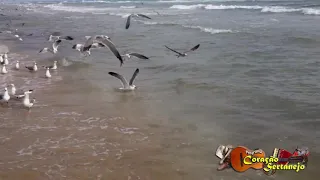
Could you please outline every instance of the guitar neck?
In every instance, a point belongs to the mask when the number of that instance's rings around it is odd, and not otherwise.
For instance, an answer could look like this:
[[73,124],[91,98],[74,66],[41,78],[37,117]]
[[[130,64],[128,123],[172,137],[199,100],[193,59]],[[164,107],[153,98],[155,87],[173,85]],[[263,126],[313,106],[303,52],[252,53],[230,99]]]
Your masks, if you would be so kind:
[[281,162],[292,161],[302,161],[305,159],[302,157],[292,157],[290,158],[280,158],[278,159],[280,163]]

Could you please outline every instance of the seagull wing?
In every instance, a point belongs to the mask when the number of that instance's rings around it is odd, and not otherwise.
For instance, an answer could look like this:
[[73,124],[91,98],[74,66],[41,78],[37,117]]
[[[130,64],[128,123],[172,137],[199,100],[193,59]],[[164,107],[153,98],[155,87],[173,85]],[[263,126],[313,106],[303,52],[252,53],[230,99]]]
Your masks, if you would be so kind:
[[84,45],[83,51],[88,51],[91,47],[94,42],[94,40],[95,40],[97,36],[91,36],[91,37],[87,39],[86,43]]
[[126,79],[121,75],[117,73],[113,72],[109,72],[108,74],[117,78],[120,80],[124,88],[127,88],[129,85]]
[[149,58],[141,54],[137,53],[129,53],[129,55],[134,56],[141,59],[149,59]]
[[127,19],[125,28],[128,29],[130,26],[131,16],[133,15],[129,15]]
[[74,40],[74,38],[70,36],[64,36],[66,37],[62,37],[59,39],[68,40]]
[[144,18],[151,19],[151,18],[143,14],[136,14],[139,16]]
[[119,65],[122,66],[123,62],[123,60],[119,52],[116,48],[114,44],[108,39],[104,37],[99,36],[95,39],[99,42],[106,46],[108,46],[108,47],[119,60],[121,64]]
[[134,73],[131,79],[130,80],[129,85],[133,85],[135,79],[139,72],[139,69],[137,68]]
[[42,49],[38,52],[40,53],[43,53],[48,52],[48,48],[46,47]]
[[183,54],[179,52],[170,48],[166,46],[165,45],[166,48],[180,55],[181,55]]
[[195,46],[189,50],[184,52],[185,53],[197,50],[199,48],[200,44],[199,44]]
[[62,41],[63,40],[58,39],[60,40],[55,41],[52,45],[53,49],[57,49]]

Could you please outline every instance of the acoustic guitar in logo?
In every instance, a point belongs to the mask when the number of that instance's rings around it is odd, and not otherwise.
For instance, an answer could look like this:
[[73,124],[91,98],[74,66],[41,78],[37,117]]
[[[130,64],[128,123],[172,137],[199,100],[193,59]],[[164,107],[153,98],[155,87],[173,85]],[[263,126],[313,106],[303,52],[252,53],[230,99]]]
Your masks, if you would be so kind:
[[[235,148],[234,148],[231,153],[230,155],[231,157],[231,165],[235,171],[242,172],[243,172],[249,169],[250,168],[257,169],[261,169],[264,167],[264,163],[262,161],[261,163],[257,162],[252,162],[251,160],[256,158],[260,158],[264,159],[265,157],[265,152],[260,149],[256,150],[251,150],[243,146],[239,146]],[[246,164],[245,162],[246,160]]]

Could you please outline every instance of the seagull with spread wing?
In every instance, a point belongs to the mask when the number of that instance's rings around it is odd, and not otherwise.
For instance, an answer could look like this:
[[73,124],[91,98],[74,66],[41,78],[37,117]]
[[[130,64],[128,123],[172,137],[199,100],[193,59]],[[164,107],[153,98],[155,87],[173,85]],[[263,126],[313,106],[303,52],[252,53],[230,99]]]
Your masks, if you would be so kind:
[[123,76],[117,73],[113,72],[109,72],[108,74],[117,78],[120,80],[123,86],[123,87],[118,89],[123,90],[133,90],[137,88],[135,87],[137,86],[133,85],[135,79],[139,72],[139,71],[138,67],[133,74],[132,78],[130,80],[128,84],[128,82]]
[[48,40],[48,41],[53,42],[59,40],[68,40],[70,41],[74,39],[73,37],[69,36],[60,36],[63,35],[59,32],[53,32],[53,33],[49,35]]
[[72,49],[74,49],[78,51],[83,54],[85,54],[85,53],[89,55],[91,55],[91,51],[89,50],[93,49],[97,49],[100,48],[105,47],[105,45],[101,43],[93,43],[90,48],[86,51],[83,51],[84,47],[84,45],[82,44],[77,44],[73,45]]
[[128,29],[130,26],[131,17],[142,17],[147,19],[151,19],[151,18],[145,15],[141,14],[132,14],[128,16],[127,19],[125,28]]
[[138,58],[141,59],[145,59],[143,60],[150,59],[144,55],[137,53],[133,53],[135,52],[131,53],[128,53],[120,56],[125,57],[129,59],[133,56]]
[[185,53],[197,50],[199,48],[200,44],[199,44],[195,46],[189,50],[182,53],[179,52],[175,50],[170,48],[167,46],[165,46],[166,48],[176,53],[178,55],[175,55],[179,58],[180,57],[184,57],[188,55]]
[[91,36],[86,42],[84,45],[83,50],[83,51],[87,51],[91,49],[93,44],[96,43],[100,43],[104,45],[106,47],[108,47],[119,60],[120,62],[120,66],[122,66],[123,62],[123,61],[122,57],[112,41],[110,39],[108,36],[100,35],[94,35],[96,36]]
[[58,39],[60,40],[55,41],[52,45],[52,49],[47,47],[46,47],[39,51],[39,53],[43,53],[50,52],[53,54],[56,54],[58,52],[58,48],[60,44],[62,41],[63,40]]

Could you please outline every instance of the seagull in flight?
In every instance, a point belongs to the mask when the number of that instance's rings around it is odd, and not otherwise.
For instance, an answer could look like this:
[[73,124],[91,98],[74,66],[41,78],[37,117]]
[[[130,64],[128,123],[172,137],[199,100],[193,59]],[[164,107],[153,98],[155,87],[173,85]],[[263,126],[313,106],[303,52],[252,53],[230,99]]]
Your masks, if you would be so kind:
[[52,49],[47,47],[46,47],[39,51],[39,53],[43,53],[50,52],[53,54],[56,54],[58,52],[58,48],[60,44],[62,41],[63,40],[58,39],[60,40],[55,41],[52,45]]
[[182,53],[179,52],[175,50],[170,48],[167,46],[165,46],[166,48],[176,53],[178,55],[175,55],[179,58],[180,57],[184,57],[188,55],[185,53],[197,50],[199,48],[200,44],[199,44],[195,46],[189,50]]
[[128,53],[120,56],[125,57],[127,57],[129,59],[133,56],[138,58],[141,59],[145,59],[143,60],[150,59],[144,55],[137,53]]
[[120,66],[122,66],[123,62],[122,56],[121,56],[119,52],[116,48],[114,44],[110,39],[108,36],[100,35],[96,35],[89,38],[84,45],[83,50],[81,50],[85,52],[91,49],[93,44],[96,43],[100,43],[104,45],[106,47],[108,47],[119,60],[120,62]]
[[135,79],[139,72],[139,71],[138,67],[133,74],[132,78],[130,80],[128,84],[128,82],[123,76],[117,73],[113,72],[109,72],[108,74],[117,78],[120,80],[123,86],[123,87],[118,89],[123,90],[133,90],[137,88],[135,87],[137,86],[133,85]]
[[105,45],[101,43],[93,43],[90,48],[86,51],[83,51],[84,45],[82,44],[77,44],[73,45],[72,49],[76,49],[78,51],[82,53],[87,53],[85,54],[91,55],[90,49],[93,49],[105,47]]
[[132,14],[128,16],[127,19],[125,28],[128,29],[130,26],[131,17],[142,17],[147,19],[151,19],[151,18],[145,15],[141,14]]
[[68,40],[70,41],[74,39],[73,37],[69,36],[62,36],[64,37],[60,36],[63,35],[59,32],[54,32],[51,34],[50,35],[48,39],[49,42],[54,42],[58,40]]

